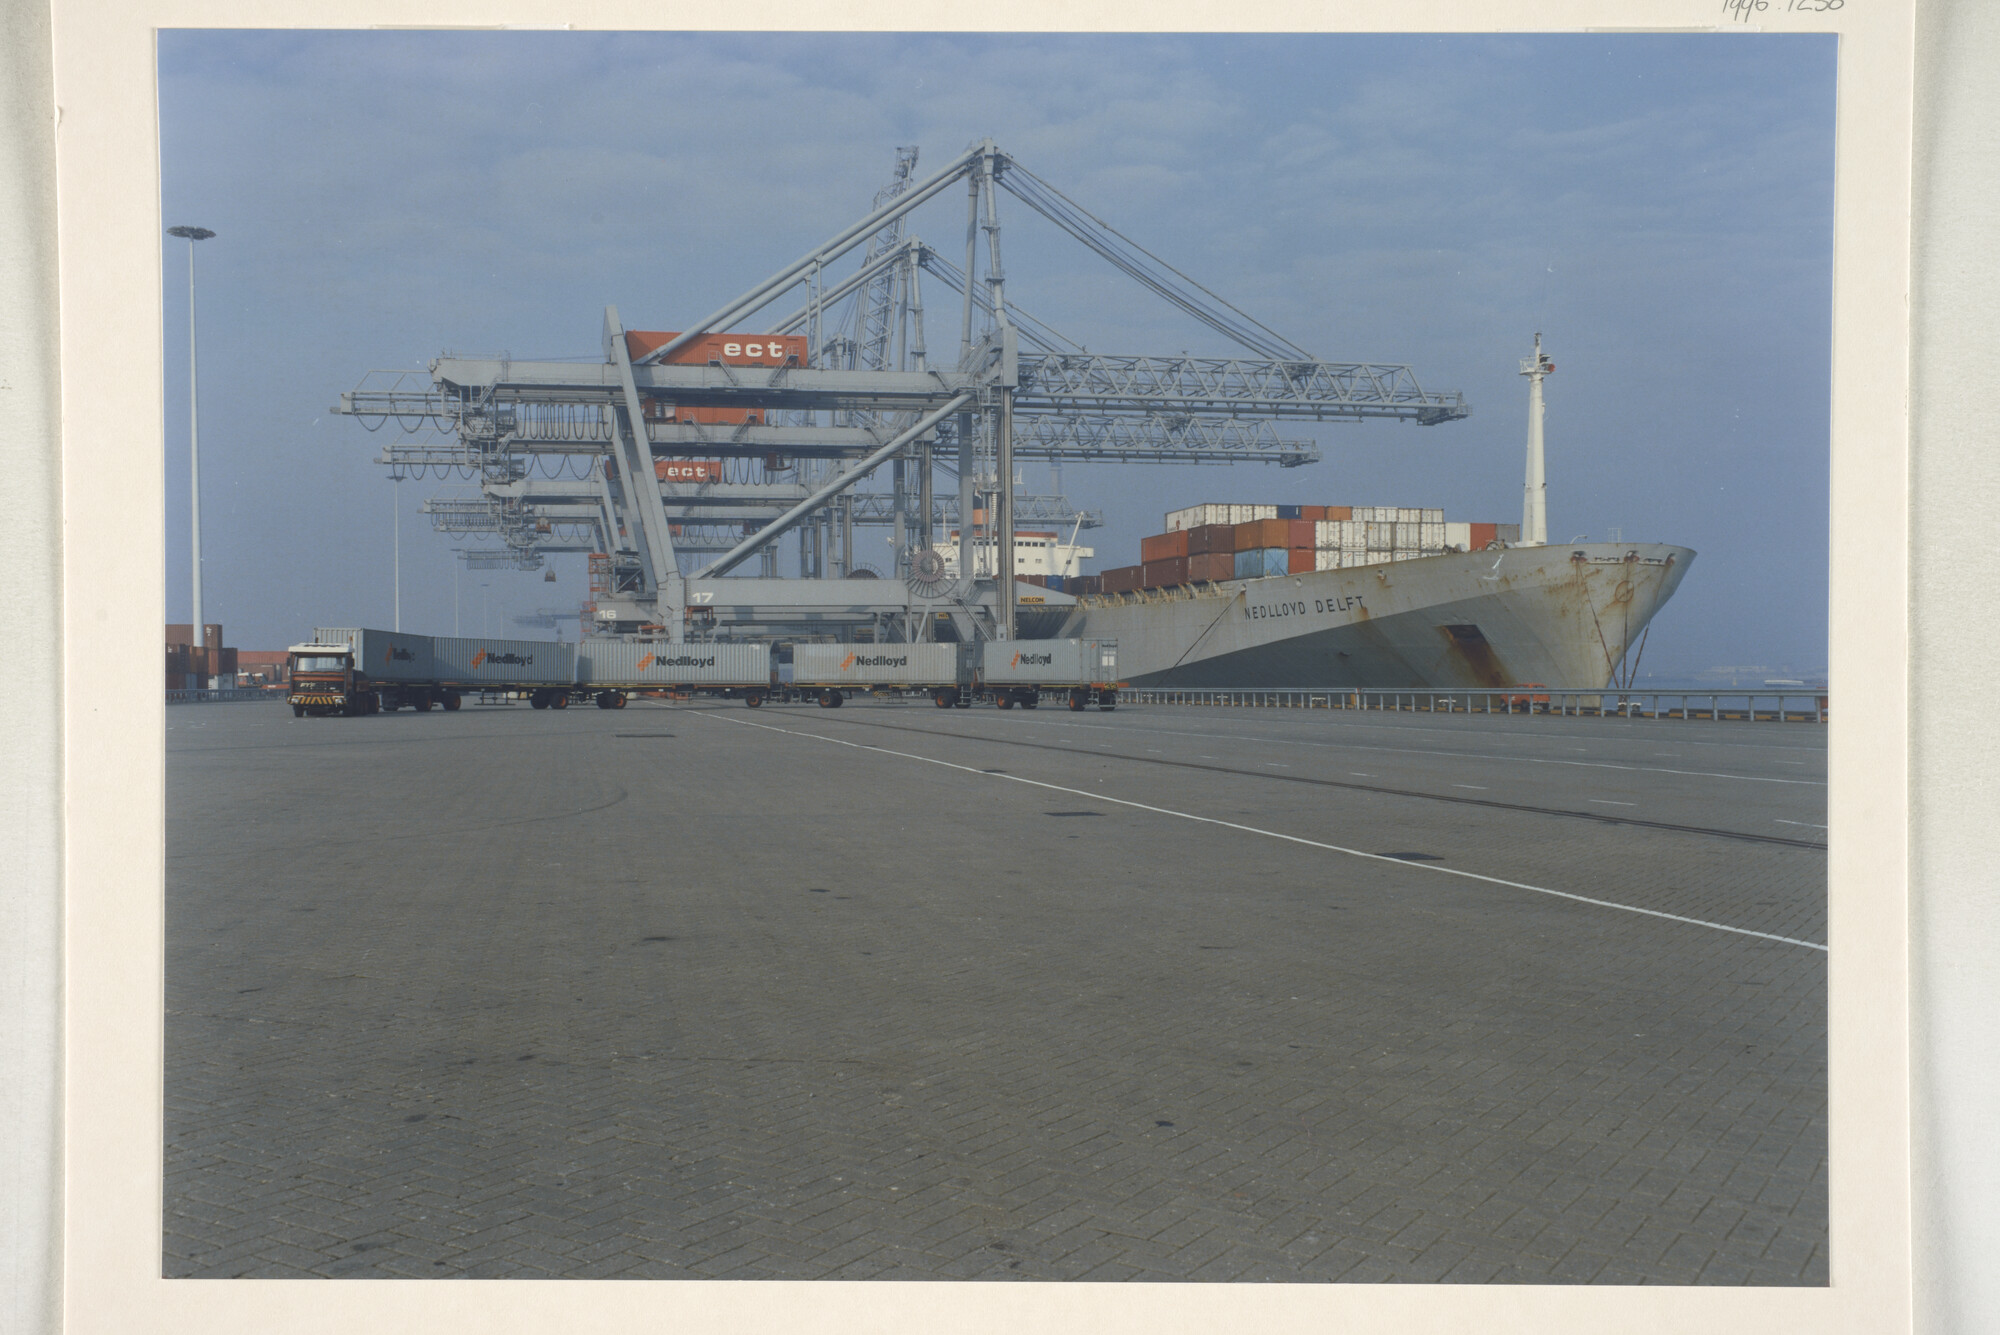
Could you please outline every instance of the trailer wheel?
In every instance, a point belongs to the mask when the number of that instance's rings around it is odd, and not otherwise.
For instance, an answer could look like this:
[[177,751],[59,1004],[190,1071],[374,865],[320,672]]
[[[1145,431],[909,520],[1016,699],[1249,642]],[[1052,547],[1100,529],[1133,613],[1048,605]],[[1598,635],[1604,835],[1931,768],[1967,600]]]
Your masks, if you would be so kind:
[[1015,702],[1014,696],[1004,693],[995,696],[995,703],[998,708],[1004,710],[1013,709]]
[[746,707],[754,709],[761,707],[764,702],[764,696],[762,692],[752,691],[746,693],[744,698]]
[[434,702],[432,697],[427,691],[416,696],[413,702],[413,706],[417,712],[428,712],[433,706]]
[[548,704],[551,709],[566,709],[569,704],[569,695],[565,692],[555,692],[550,696]]
[[456,712],[461,706],[461,699],[456,692],[443,694],[442,701],[443,708],[448,712]]
[[1084,711],[1088,702],[1086,694],[1079,692],[1072,692],[1068,698],[1068,708],[1074,712]]
[[1023,694],[1018,701],[1023,709],[1033,709],[1038,707],[1039,701],[1039,692],[1029,692]]
[[943,709],[953,707],[955,692],[939,690],[933,693],[933,703],[938,708]]
[[545,692],[535,691],[530,694],[529,700],[532,708],[538,710],[548,708],[551,704]]

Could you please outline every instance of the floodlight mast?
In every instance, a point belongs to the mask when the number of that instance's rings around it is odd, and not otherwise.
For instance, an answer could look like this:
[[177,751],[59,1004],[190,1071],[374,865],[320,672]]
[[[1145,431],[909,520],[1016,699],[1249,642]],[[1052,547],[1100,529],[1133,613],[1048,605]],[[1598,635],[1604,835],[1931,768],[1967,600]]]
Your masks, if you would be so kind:
[[188,241],[189,286],[190,444],[191,478],[192,610],[194,642],[203,655],[202,673],[212,688],[215,680],[208,658],[202,598],[202,562],[200,528],[200,501],[196,354],[195,339],[195,243],[216,236],[212,230],[194,226],[176,226],[168,229],[168,234]]
[[1542,352],[1541,335],[1536,332],[1533,359],[1522,359],[1519,372],[1530,379],[1530,403],[1521,541],[1526,547],[1547,545],[1546,490],[1545,479],[1543,378],[1555,371],[1555,364]]

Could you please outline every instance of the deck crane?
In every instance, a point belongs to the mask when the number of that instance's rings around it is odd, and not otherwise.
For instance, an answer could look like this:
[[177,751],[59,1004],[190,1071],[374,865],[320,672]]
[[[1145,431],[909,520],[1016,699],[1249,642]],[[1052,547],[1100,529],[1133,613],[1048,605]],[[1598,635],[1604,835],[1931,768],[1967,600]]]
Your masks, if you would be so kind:
[[[604,311],[601,363],[525,362],[505,358],[443,357],[425,375],[362,385],[335,409],[380,424],[392,416],[411,434],[431,423],[446,440],[391,444],[384,461],[449,451],[498,485],[524,479],[539,455],[591,455],[621,484],[607,488],[605,531],[624,534],[633,577],[599,614],[609,629],[654,625],[676,640],[698,622],[725,634],[872,626],[908,637],[929,636],[937,616],[948,616],[960,637],[1014,638],[1022,629],[1011,574],[1016,507],[1013,462],[1031,449],[1049,458],[1297,459],[1303,450],[1274,436],[1279,421],[1389,419],[1432,425],[1468,415],[1462,395],[1423,390],[1408,366],[1321,361],[1098,220],[985,139],[921,180],[905,179],[866,216],[675,336],[630,339],[615,307]],[[729,572],[800,524],[824,515],[885,463],[908,460],[932,443],[954,447],[960,516],[977,511],[971,481],[982,457],[990,462],[999,568],[997,580],[961,579],[949,589],[886,581],[727,579]],[[997,197],[1003,192],[1054,222],[1135,280],[1252,354],[1209,357],[1104,354],[1062,340],[1008,302]],[[828,355],[822,337],[831,303],[858,292],[909,294],[890,303],[923,349],[920,275],[952,272],[938,254],[893,227],[961,181],[967,188],[967,248],[960,284],[958,359],[949,365],[920,354],[877,369]],[[665,494],[648,479],[655,458],[750,458],[765,455],[839,461],[827,477],[799,477],[796,500],[691,574],[683,574]],[[808,355],[773,365],[690,362],[679,354],[715,331],[743,328],[766,306],[803,287]],[[646,406],[657,401],[751,416],[727,427],[660,420]],[[878,237],[858,277],[829,288],[827,266]]]

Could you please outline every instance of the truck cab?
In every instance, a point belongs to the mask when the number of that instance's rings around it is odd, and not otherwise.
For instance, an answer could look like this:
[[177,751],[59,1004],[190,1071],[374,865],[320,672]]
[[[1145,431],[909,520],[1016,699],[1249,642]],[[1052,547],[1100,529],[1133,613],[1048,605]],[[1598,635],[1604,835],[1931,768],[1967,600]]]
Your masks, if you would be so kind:
[[288,700],[295,716],[339,714],[350,715],[375,712],[379,705],[373,692],[357,689],[355,657],[352,649],[346,644],[315,644],[293,645],[288,650],[290,689]]

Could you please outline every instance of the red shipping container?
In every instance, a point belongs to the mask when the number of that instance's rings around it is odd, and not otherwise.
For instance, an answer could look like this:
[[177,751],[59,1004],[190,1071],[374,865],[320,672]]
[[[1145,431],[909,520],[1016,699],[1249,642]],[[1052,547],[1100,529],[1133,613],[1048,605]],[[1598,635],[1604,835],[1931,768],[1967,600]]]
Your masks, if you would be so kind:
[[1225,524],[1216,524],[1195,527],[1185,531],[1188,539],[1187,555],[1192,556],[1212,553],[1223,554],[1233,553],[1236,548],[1234,526]]
[[1236,551],[1290,547],[1290,525],[1304,521],[1272,519],[1264,519],[1236,525]]
[[1498,523],[1481,523],[1475,522],[1470,524],[1470,548],[1475,551],[1482,550],[1498,538]]
[[1189,533],[1186,529],[1143,537],[1141,541],[1141,557],[1143,563],[1153,563],[1185,557],[1190,553]]
[[1296,546],[1289,549],[1287,569],[1290,574],[1310,573],[1316,567],[1316,549],[1310,545],[1301,547]]
[[1351,506],[1328,506],[1323,508],[1322,520],[1326,522],[1341,521],[1349,521],[1353,518]]
[[1075,595],[1094,595],[1102,592],[1101,577],[1096,575],[1075,576],[1067,582],[1065,591]]
[[1188,581],[1188,558],[1182,556],[1159,561],[1146,562],[1143,567],[1143,585],[1149,589],[1182,585]]
[[1318,523],[1326,518],[1325,511],[1327,507],[1321,506],[1306,505],[1300,507],[1299,519]]
[[1234,555],[1228,552],[1204,552],[1187,557],[1189,582],[1218,581],[1234,579]]
[[1143,578],[1143,566],[1131,566],[1105,570],[1100,574],[1101,590],[1105,593],[1117,593],[1135,591],[1141,587]]
[[1316,521],[1309,519],[1286,521],[1286,539],[1283,545],[1289,548],[1302,548],[1311,549],[1316,547]]

